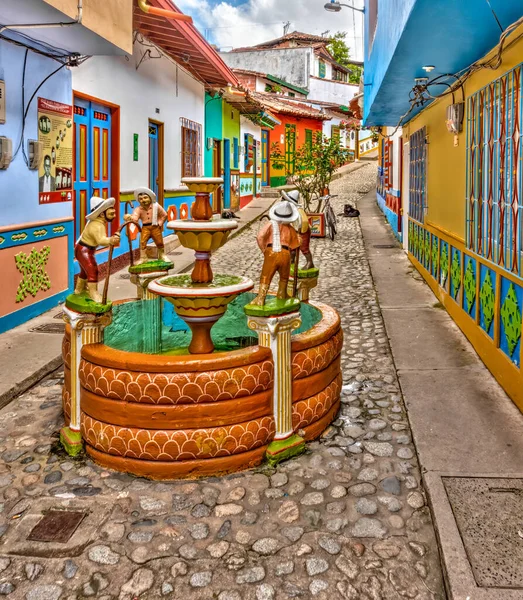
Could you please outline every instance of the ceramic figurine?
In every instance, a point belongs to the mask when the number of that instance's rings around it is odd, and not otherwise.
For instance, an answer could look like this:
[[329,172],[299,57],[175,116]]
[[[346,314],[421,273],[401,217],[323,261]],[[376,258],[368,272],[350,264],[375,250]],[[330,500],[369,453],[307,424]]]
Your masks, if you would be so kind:
[[311,229],[307,214],[300,203],[300,195],[298,190],[294,190],[287,193],[282,190],[282,196],[287,200],[295,204],[298,209],[300,217],[300,221],[297,227],[298,229],[300,241],[300,252],[306,259],[305,270],[312,269],[314,268],[314,264],[312,254],[310,250]]
[[134,190],[134,198],[139,202],[139,206],[134,209],[132,214],[123,216],[125,221],[137,223],[142,221],[142,227],[140,241],[140,258],[136,264],[141,264],[147,260],[147,254],[146,250],[148,241],[152,238],[158,250],[158,261],[167,261],[165,254],[162,230],[164,224],[167,219],[167,214],[163,207],[158,204],[156,194],[148,188],[141,187]]
[[251,304],[258,306],[264,306],[270,284],[275,274],[279,272],[279,281],[277,298],[283,300],[288,299],[287,284],[290,276],[291,252],[300,246],[298,235],[292,224],[298,220],[300,215],[296,206],[293,202],[285,200],[274,205],[269,212],[269,222],[259,232],[257,238],[258,245],[264,254],[264,259],[260,281],[260,286],[258,294]]
[[113,221],[116,215],[115,198],[104,199],[97,197],[92,197],[90,201],[91,212],[85,217],[88,222],[75,246],[75,257],[80,265],[80,270],[75,289],[75,294],[82,294],[87,289],[88,295],[94,302],[101,303],[102,297],[98,291],[98,267],[95,256],[95,252],[98,247],[119,246],[121,236],[117,233],[109,238],[106,233],[107,223]]

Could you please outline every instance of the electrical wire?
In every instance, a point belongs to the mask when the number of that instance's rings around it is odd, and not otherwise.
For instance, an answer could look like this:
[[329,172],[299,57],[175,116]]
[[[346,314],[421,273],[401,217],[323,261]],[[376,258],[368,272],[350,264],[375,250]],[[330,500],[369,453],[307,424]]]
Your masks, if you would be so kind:
[[497,15],[492,6],[490,0],[486,0],[486,2],[488,5],[499,27],[502,33],[503,33],[503,28],[497,16]]
[[[456,89],[461,88],[462,94],[462,101],[465,102],[464,87],[464,83],[476,72],[482,69],[496,70],[501,66],[503,52],[523,37],[523,33],[518,36],[506,46],[507,39],[519,26],[523,24],[523,17],[520,18],[503,30],[498,43],[494,50],[498,49],[494,56],[486,60],[481,59],[455,74],[446,74],[440,75],[429,81],[423,85],[416,85],[409,93],[409,101],[411,105],[409,109],[399,120],[395,128],[391,134],[380,134],[383,138],[387,139],[394,136],[397,131],[402,127],[404,121],[407,117],[416,107],[421,106],[429,99],[437,100],[451,94],[454,96]],[[447,91],[437,96],[433,96],[428,92],[427,88],[432,85],[443,85],[450,87]],[[436,82],[442,77],[452,77],[456,79],[453,85],[445,82]]]

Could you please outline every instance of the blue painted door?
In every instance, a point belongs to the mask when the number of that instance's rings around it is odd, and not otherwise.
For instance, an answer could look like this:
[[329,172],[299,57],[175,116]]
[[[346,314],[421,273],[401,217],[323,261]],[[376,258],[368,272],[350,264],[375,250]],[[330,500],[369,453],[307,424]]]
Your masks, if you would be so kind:
[[229,139],[224,139],[224,183],[223,187],[224,191],[224,208],[230,209],[231,205],[231,144]]
[[149,187],[158,197],[159,169],[159,142],[158,125],[153,123],[149,123]]
[[111,191],[111,113],[110,109],[102,105],[75,97],[74,104],[75,150],[75,179],[74,183],[75,197],[74,202],[75,234],[78,239],[86,223],[85,217],[90,211],[89,201],[92,196],[106,198],[110,197]]
[[262,186],[269,186],[269,131],[265,129],[262,129],[261,134],[261,174]]

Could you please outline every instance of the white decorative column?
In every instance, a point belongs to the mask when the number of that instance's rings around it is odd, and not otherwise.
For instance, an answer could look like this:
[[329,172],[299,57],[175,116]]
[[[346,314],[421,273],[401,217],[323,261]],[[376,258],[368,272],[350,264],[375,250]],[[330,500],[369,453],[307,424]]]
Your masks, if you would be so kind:
[[304,439],[294,433],[292,423],[292,384],[291,333],[301,325],[301,319],[299,311],[285,314],[270,316],[248,316],[248,327],[257,332],[260,345],[271,349],[274,363],[273,411],[276,427],[276,432],[274,440],[269,446],[267,452],[268,462],[273,465],[302,452],[305,447]]
[[70,325],[71,331],[70,341],[71,345],[70,372],[70,394],[71,404],[69,424],[62,428],[60,435],[61,442],[68,454],[75,456],[82,450],[82,441],[80,431],[80,417],[81,413],[80,398],[80,383],[79,370],[81,358],[81,352],[84,345],[99,343],[103,342],[103,329],[112,322],[112,311],[101,314],[85,313],[79,313],[63,307],[64,321]]

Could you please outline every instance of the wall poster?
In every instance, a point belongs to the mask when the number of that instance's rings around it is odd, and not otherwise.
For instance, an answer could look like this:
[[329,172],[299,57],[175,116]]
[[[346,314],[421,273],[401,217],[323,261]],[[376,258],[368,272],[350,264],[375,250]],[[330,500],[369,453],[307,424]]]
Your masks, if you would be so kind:
[[38,97],[38,140],[43,143],[42,155],[39,170],[39,203],[43,204],[72,201],[73,181],[73,106]]

